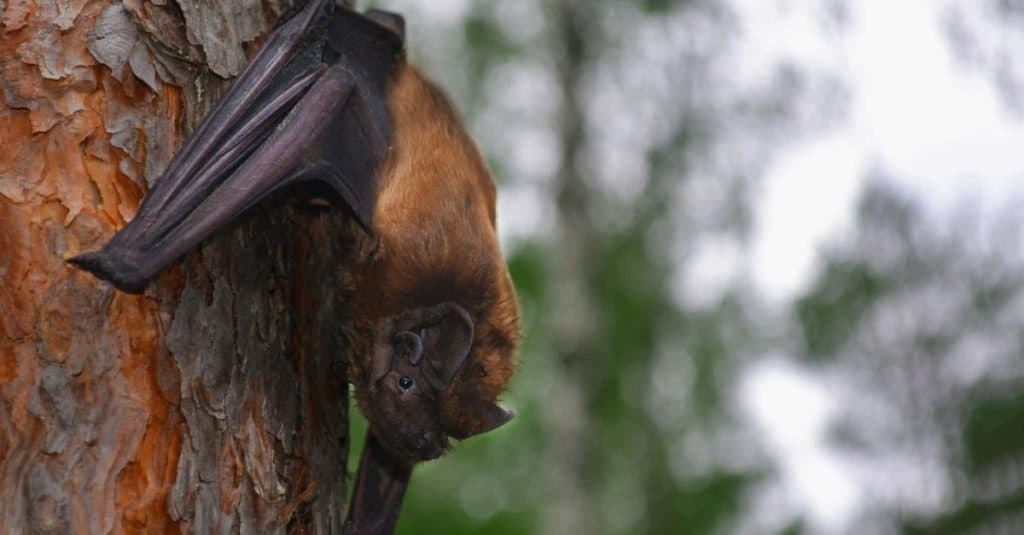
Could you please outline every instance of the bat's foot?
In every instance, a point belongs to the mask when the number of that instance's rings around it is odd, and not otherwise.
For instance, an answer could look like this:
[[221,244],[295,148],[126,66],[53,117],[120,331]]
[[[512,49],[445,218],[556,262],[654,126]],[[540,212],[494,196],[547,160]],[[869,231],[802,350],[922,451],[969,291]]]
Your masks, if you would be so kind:
[[110,253],[104,250],[82,254],[71,258],[67,262],[92,273],[99,278],[110,282],[116,287],[124,292],[137,294],[142,292],[148,282],[149,278],[142,275],[137,266],[130,262]]
[[400,14],[388,11],[376,9],[372,9],[365,13],[366,17],[383,26],[389,29],[404,40],[405,34],[405,24],[404,17]]

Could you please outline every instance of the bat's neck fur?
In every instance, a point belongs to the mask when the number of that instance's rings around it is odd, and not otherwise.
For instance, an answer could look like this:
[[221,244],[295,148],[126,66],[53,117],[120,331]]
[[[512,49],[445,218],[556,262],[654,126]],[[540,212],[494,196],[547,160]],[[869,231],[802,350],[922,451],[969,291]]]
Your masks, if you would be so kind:
[[394,128],[393,151],[382,169],[373,230],[381,248],[375,259],[368,262],[357,293],[357,320],[372,329],[383,319],[409,310],[454,301],[470,312],[476,326],[471,356],[442,405],[468,402],[467,396],[492,402],[503,390],[513,370],[518,334],[518,311],[513,288],[500,252],[495,227],[495,185],[477,148],[465,130],[444,94],[409,64],[398,70],[388,100]]

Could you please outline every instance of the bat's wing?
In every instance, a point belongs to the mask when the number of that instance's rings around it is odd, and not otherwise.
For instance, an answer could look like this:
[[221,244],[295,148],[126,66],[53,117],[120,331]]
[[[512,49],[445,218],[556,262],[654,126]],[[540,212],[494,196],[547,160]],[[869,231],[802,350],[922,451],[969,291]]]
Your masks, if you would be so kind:
[[402,59],[402,36],[369,18],[332,5],[331,0],[312,0],[271,33],[265,45],[172,161],[143,202],[138,215],[99,251],[74,257],[69,261],[130,292],[140,292],[151,278],[239,216],[243,211],[273,192],[300,180],[320,180],[335,189],[364,227],[369,227],[376,201],[376,173],[391,143],[391,125],[387,107],[387,83]]
[[368,433],[366,439],[343,531],[343,535],[387,535],[393,532],[411,475],[412,468],[397,461],[379,445],[373,435]]

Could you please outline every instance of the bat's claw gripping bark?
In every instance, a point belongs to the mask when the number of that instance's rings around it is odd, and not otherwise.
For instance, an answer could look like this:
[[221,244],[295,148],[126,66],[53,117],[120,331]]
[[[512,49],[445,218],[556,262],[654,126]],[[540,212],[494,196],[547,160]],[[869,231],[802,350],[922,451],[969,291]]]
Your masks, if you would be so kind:
[[392,31],[404,40],[405,34],[405,22],[403,17],[397,13],[376,9],[370,9],[365,14],[368,18]]

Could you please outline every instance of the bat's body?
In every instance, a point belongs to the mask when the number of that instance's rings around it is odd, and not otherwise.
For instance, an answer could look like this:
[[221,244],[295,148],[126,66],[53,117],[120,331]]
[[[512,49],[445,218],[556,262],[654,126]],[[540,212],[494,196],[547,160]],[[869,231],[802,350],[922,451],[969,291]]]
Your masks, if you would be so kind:
[[[394,407],[395,415],[389,418],[386,405],[374,402],[374,394],[380,389],[380,360],[364,360],[372,366],[352,370],[360,383],[371,386],[356,392],[362,410],[372,419],[403,419],[400,424],[377,430],[385,444],[407,459],[434,457],[442,453],[446,435],[462,438],[483,432],[505,421],[509,415],[492,404],[513,372],[512,356],[518,339],[517,308],[514,291],[498,246],[495,228],[495,187],[472,140],[466,134],[443,94],[408,64],[399,71],[389,98],[395,133],[393,149],[382,170],[373,233],[380,243],[380,255],[357,270],[357,289],[352,315],[356,319],[357,341],[368,343],[376,339],[370,333],[382,333],[382,322],[449,302],[459,310],[451,315],[468,314],[472,354],[463,356],[463,363],[436,363],[435,371],[447,365],[465,368],[446,381],[454,381],[448,388],[435,385],[439,403],[438,423],[448,431],[436,434],[419,449],[387,436],[397,428],[410,425],[409,416],[415,416],[408,406]],[[426,429],[434,416],[424,414],[412,419]],[[356,352],[372,353],[373,347],[355,347]],[[425,348],[426,358],[431,359],[429,348]]]
[[350,373],[360,408],[369,420],[372,437],[362,460],[349,525],[352,532],[390,530],[413,463],[442,455],[451,438],[463,439],[498,427],[512,417],[495,403],[513,372],[518,333],[518,313],[514,291],[498,246],[495,228],[495,187],[480,155],[441,91],[405,62],[400,18],[375,12],[368,17],[332,5],[329,0],[312,0],[272,32],[264,47],[175,158],[144,201],[137,216],[102,249],[70,260],[127,291],[140,292],[149,280],[271,193],[296,182],[317,181],[328,185],[365,230],[374,250],[350,267],[356,289],[348,316],[352,319]]

